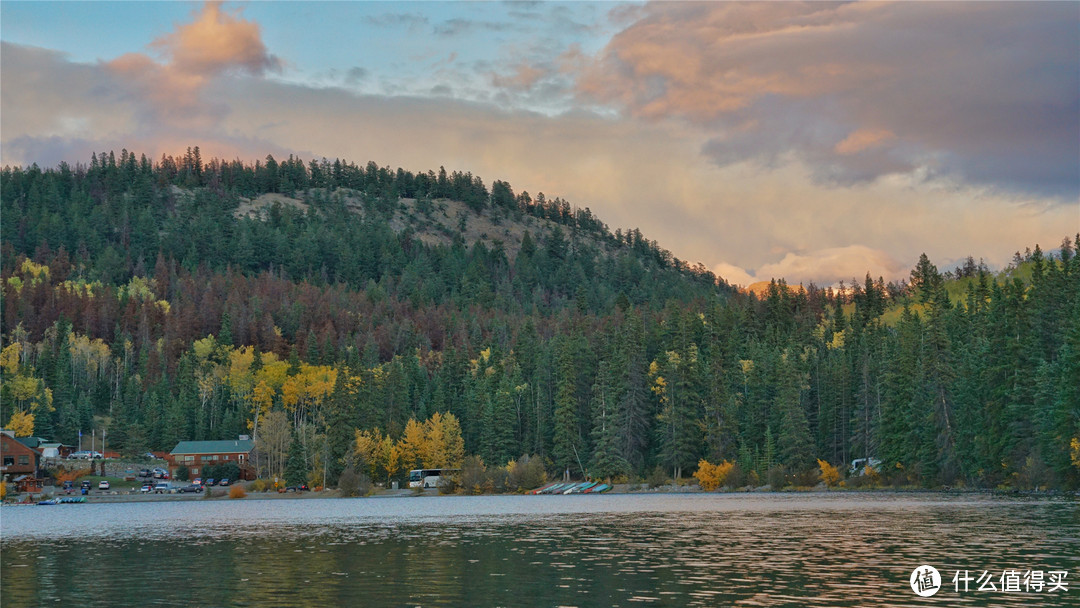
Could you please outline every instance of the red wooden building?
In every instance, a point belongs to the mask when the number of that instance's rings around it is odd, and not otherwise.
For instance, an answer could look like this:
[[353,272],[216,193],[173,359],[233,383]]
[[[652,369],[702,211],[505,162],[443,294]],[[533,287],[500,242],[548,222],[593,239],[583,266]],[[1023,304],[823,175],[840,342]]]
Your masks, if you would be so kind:
[[10,481],[15,477],[25,475],[36,475],[39,456],[38,452],[18,441],[11,430],[1,430],[0,435],[0,473],[6,481]]
[[251,461],[251,456],[254,449],[254,442],[245,435],[236,440],[204,441],[182,441],[165,457],[169,463],[170,475],[175,478],[178,468],[186,465],[190,479],[204,476],[204,469],[209,466],[236,463],[241,471],[241,479],[252,480],[257,476]]

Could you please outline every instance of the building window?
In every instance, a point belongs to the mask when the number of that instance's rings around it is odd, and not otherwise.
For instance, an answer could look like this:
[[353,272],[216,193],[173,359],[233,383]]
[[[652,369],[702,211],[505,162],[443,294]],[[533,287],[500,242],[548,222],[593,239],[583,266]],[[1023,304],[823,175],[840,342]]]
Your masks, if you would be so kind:
[[18,461],[20,465],[28,465],[30,464],[29,457],[28,455],[21,455],[18,457]]
[[185,462],[191,462],[195,460],[195,456],[188,455],[183,458]]
[[12,456],[4,456],[3,459],[3,466],[13,466],[15,462],[14,457]]
[[230,459],[230,455],[224,455],[223,459],[225,460],[229,460]]
[[190,470],[190,474],[193,475],[198,475],[199,473],[199,469],[197,468],[191,468]]

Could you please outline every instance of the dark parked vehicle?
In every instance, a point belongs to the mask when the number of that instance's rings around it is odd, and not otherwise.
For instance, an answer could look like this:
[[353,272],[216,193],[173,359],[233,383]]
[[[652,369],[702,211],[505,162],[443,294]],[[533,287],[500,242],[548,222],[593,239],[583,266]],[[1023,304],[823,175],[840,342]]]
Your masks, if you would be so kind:
[[291,492],[310,491],[310,488],[305,484],[301,484],[297,486],[291,486],[284,488],[283,492]]
[[152,476],[152,472],[148,469],[143,469],[138,472],[138,477],[146,478]]
[[73,481],[69,480],[65,480],[63,483],[63,490],[66,491],[71,491],[73,488]]
[[93,486],[89,480],[85,480],[81,482],[80,487],[82,488],[89,489]]
[[182,493],[199,493],[203,491],[202,485],[192,484],[187,486],[181,487],[178,491]]
[[229,478],[225,478],[218,481],[217,485],[222,486],[229,486],[230,482]]
[[216,485],[216,480],[213,478],[209,478],[205,480],[205,485],[209,486],[213,486]]

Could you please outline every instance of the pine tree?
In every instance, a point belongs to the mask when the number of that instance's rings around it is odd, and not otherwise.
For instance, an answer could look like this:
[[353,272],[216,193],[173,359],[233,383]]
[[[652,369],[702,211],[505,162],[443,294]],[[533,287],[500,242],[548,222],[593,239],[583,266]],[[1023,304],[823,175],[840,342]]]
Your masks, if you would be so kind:
[[781,355],[777,371],[777,385],[775,407],[780,415],[780,423],[778,440],[781,462],[788,470],[801,471],[811,467],[814,462],[811,437],[802,399],[803,386],[805,381],[799,353],[786,350]]
[[559,470],[578,469],[578,447],[581,443],[577,415],[579,407],[576,394],[577,363],[573,341],[569,338],[563,338],[559,343],[557,350],[557,364],[554,421],[554,437],[552,453],[555,465]]
[[601,360],[593,389],[592,406],[593,414],[592,429],[593,451],[590,468],[591,476],[598,478],[610,478],[628,473],[628,463],[622,459],[618,448],[617,433],[618,414],[617,410],[618,378],[608,361]]
[[294,430],[287,454],[284,475],[285,481],[288,486],[299,486],[307,483],[307,459],[303,443],[297,433]]

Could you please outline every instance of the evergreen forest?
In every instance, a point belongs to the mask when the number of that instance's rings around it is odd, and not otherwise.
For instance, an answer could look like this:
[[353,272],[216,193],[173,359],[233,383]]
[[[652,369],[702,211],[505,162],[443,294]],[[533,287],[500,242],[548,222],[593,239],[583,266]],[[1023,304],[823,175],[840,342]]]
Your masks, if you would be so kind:
[[[759,294],[735,289],[702,266],[680,260],[635,228],[612,230],[587,208],[459,171],[414,172],[340,160],[204,161],[197,146],[178,158],[106,152],[74,165],[4,167],[0,176],[0,381],[0,422],[19,433],[75,444],[79,435],[107,435],[110,449],[132,454],[170,450],[180,441],[254,437],[271,473],[297,468],[317,485],[333,485],[359,454],[375,478],[401,479],[418,466],[459,466],[462,457],[477,457],[491,467],[538,457],[550,473],[616,480],[642,478],[660,469],[667,477],[688,478],[703,460],[734,463],[743,485],[809,485],[821,459],[846,472],[857,458],[881,462],[870,474],[876,484],[904,487],[1080,488],[1080,265],[1074,236],[1046,250],[1035,244],[997,272],[971,259],[954,269],[939,269],[924,254],[905,281],[889,283],[867,275],[836,287],[794,286],[775,280]],[[394,449],[449,435],[459,435],[463,450]]]

